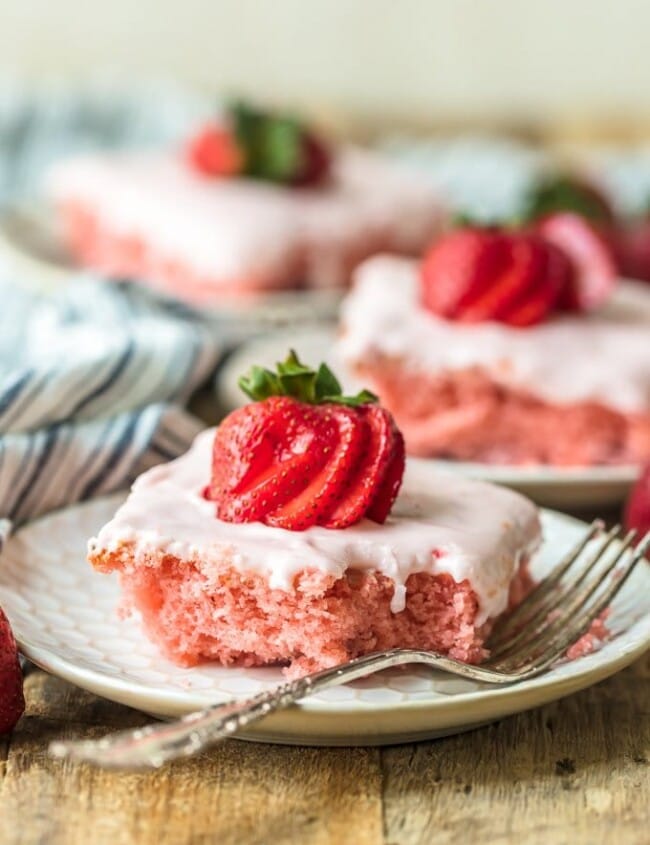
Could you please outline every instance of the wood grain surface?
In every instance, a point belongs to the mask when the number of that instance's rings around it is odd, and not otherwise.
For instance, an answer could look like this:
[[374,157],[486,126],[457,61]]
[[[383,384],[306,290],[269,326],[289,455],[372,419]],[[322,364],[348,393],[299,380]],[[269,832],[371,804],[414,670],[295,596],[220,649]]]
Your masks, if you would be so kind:
[[459,736],[417,744],[378,749],[323,749],[286,747],[229,741],[202,757],[152,773],[112,773],[50,760],[45,750],[50,739],[61,736],[96,736],[115,728],[143,724],[147,718],[131,710],[95,697],[37,670],[26,681],[28,710],[10,740],[0,740],[0,844],[7,845],[169,845],[300,843],[347,845],[413,845],[417,843],[533,843],[561,845],[608,845],[612,843],[650,844],[650,660],[650,656],[601,684],[556,703]]

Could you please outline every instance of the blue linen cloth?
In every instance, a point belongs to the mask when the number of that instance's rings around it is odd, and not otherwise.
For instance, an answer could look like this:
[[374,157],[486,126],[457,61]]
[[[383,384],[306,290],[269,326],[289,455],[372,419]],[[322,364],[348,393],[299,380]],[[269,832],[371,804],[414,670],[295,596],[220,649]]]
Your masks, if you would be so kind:
[[92,150],[166,146],[177,143],[215,111],[217,104],[209,97],[171,83],[139,81],[135,84],[122,78],[106,79],[95,78],[77,86],[54,81],[47,84],[33,84],[13,79],[0,79],[0,212],[4,206],[41,199],[43,176],[52,163],[70,154]]
[[183,453],[203,424],[181,408],[194,389],[209,378],[219,359],[221,348],[213,323],[181,305],[156,299],[150,292],[127,284],[117,284],[81,276],[52,296],[37,295],[0,280],[0,546],[12,528],[49,510],[126,487],[142,470]]

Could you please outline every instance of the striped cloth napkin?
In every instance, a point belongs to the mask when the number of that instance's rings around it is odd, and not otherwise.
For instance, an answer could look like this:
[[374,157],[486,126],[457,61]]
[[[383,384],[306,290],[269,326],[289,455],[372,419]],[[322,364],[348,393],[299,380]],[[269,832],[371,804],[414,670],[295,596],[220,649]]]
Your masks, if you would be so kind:
[[208,378],[218,362],[221,349],[213,325],[179,304],[159,301],[146,291],[126,284],[114,284],[83,277],[64,287],[56,296],[42,297],[0,280],[0,547],[12,528],[46,511],[126,487],[142,470],[183,453],[203,424],[181,408],[191,392]]

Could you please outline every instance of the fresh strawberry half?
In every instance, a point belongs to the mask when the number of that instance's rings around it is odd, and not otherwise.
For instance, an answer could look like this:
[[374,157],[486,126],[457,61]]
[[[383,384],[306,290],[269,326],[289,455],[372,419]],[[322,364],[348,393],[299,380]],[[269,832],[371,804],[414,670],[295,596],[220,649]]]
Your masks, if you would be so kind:
[[203,127],[190,141],[187,147],[187,156],[191,165],[202,174],[213,177],[221,176],[228,177],[241,173],[243,169],[244,155],[233,134],[229,129],[210,124]]
[[517,326],[525,326],[542,321],[554,307],[571,270],[568,261],[536,234],[527,232],[506,232],[499,229],[468,227],[450,233],[435,244],[424,258],[422,269],[422,293],[425,306],[441,316],[464,322],[498,321]]
[[254,366],[247,377],[240,378],[240,385],[253,402],[231,413],[217,429],[213,449],[211,481],[205,492],[206,498],[215,502],[217,518],[232,522],[259,522],[296,531],[319,525],[329,528],[344,528],[365,518],[384,523],[400,489],[405,464],[404,441],[389,412],[377,405],[377,397],[365,390],[354,396],[344,396],[338,381],[324,363],[316,370],[303,365],[293,351],[275,372]]
[[570,284],[566,285],[558,303],[559,307],[568,310],[587,311],[599,307],[609,298],[615,286],[618,274],[616,258],[612,246],[601,232],[583,217],[572,212],[561,212],[547,216],[536,224],[535,229],[540,236],[563,251],[573,264],[573,272]]
[[201,174],[209,176],[242,176],[281,184],[292,187],[307,187],[322,183],[327,177],[331,168],[332,158],[328,147],[321,138],[291,115],[256,108],[246,103],[236,102],[227,106],[221,118],[221,123],[205,126],[190,142],[187,149],[188,162]]
[[650,464],[648,464],[632,489],[625,508],[624,522],[627,529],[636,529],[638,538],[643,537],[645,533],[650,531]]
[[329,149],[322,140],[310,131],[304,131],[300,141],[300,152],[295,174],[291,180],[291,184],[297,187],[307,187],[321,183],[325,180],[331,168],[331,154]]
[[10,732],[24,712],[25,706],[23,691],[23,680],[15,640],[8,620],[0,607],[0,735]]
[[316,411],[317,426],[326,425],[333,434],[331,448],[321,449],[318,455],[319,468],[299,491],[295,486],[289,489],[291,495],[284,505],[265,515],[264,521],[268,524],[293,530],[300,530],[315,524],[323,524],[329,527],[343,527],[361,518],[363,514],[354,520],[348,520],[338,525],[326,514],[341,501],[342,494],[351,482],[359,465],[368,433],[361,415],[351,408],[325,404]]
[[613,234],[616,253],[622,275],[630,279],[650,281],[650,217],[646,216],[635,220],[626,221],[616,228]]

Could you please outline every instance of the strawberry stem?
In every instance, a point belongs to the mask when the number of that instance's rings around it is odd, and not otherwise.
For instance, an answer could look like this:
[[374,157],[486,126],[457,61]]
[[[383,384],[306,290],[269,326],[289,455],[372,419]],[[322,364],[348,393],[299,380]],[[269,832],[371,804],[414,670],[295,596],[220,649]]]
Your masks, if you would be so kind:
[[[244,154],[244,174],[250,177],[282,184],[316,184],[328,169],[329,159],[324,146],[303,123],[291,114],[260,109],[245,102],[237,101],[230,105],[228,111],[237,144]],[[315,143],[319,152],[319,165],[315,168],[310,151]]]
[[353,407],[378,401],[377,396],[365,389],[354,396],[344,395],[339,381],[326,364],[322,362],[317,370],[303,364],[294,350],[290,350],[284,362],[278,362],[276,372],[254,365],[247,375],[241,377],[238,383],[243,392],[254,401],[261,401],[272,396],[288,396],[309,404],[334,403]]

